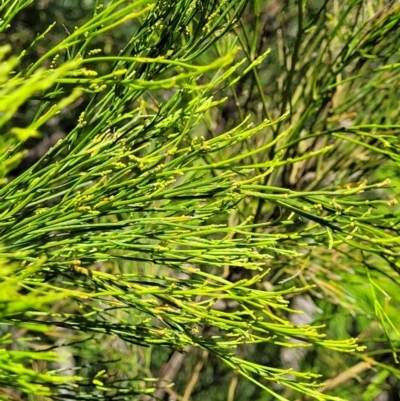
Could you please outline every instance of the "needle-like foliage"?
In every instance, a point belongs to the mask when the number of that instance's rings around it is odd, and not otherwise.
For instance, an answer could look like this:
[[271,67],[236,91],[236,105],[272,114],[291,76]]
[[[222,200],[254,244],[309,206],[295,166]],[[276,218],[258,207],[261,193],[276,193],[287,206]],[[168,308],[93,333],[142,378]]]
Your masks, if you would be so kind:
[[[1,306],[0,399],[31,399],[43,395],[51,399],[108,400],[162,398],[166,392],[185,400],[196,399],[193,386],[208,379],[201,371],[206,358],[213,358],[215,370],[229,368],[234,376],[225,393],[210,395],[211,399],[233,399],[236,390],[260,400],[332,400],[355,399],[349,390],[336,391],[334,363],[346,370],[358,357],[367,366],[380,367],[381,381],[400,374],[390,363],[374,358],[376,326],[388,349],[383,352],[395,361],[399,338],[395,307],[398,303],[399,210],[395,199],[397,179],[391,182],[386,171],[398,171],[399,149],[395,89],[399,83],[398,47],[392,41],[399,36],[400,16],[398,5],[379,6],[378,2],[298,2],[297,6],[266,1],[216,0],[87,1],[85,14],[53,36],[54,24],[45,29],[23,50],[0,47],[0,208]],[[35,1],[1,1],[0,6],[0,35],[11,38],[20,15],[34,7]],[[181,371],[196,369],[188,385],[186,377],[154,374],[168,350],[188,354]],[[71,127],[31,165],[23,166],[27,150],[64,120]],[[306,321],[298,321],[300,299],[308,299],[316,312]],[[171,390],[167,382],[177,377],[177,388]],[[287,350],[292,363],[279,362]],[[177,395],[184,383],[184,396]],[[323,379],[333,379],[323,387]],[[299,348],[304,361],[297,358]]]

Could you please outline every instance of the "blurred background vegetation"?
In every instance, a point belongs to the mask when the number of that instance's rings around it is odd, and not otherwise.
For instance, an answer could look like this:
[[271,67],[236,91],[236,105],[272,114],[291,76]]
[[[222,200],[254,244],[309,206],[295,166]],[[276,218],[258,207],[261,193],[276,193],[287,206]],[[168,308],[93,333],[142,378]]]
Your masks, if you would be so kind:
[[[224,56],[237,44],[234,62],[241,63],[213,93],[214,99],[222,103],[207,110],[199,123],[187,133],[186,144],[201,135],[208,141],[234,129],[246,119],[257,127],[266,119],[278,122],[217,152],[202,154],[196,161],[197,165],[215,165],[243,154],[237,163],[239,177],[244,177],[237,203],[233,201],[228,215],[214,211],[210,222],[235,227],[251,219],[247,235],[236,230],[227,231],[228,240],[236,241],[246,235],[256,239],[252,244],[256,249],[259,241],[264,274],[254,287],[260,292],[285,292],[284,298],[293,310],[302,310],[302,315],[288,309],[275,309],[271,319],[277,324],[286,318],[292,325],[319,325],[328,338],[343,340],[354,337],[367,349],[344,353],[314,343],[304,348],[294,348],[266,342],[241,344],[235,352],[241,359],[273,369],[294,370],[322,375],[325,385],[316,390],[330,398],[357,401],[400,401],[400,371],[397,357],[400,347],[399,245],[399,159],[400,7],[397,1],[370,0],[341,2],[336,0],[284,1],[269,0],[208,2],[159,1],[155,7],[164,10],[158,41],[141,46],[132,40],[146,23],[146,14],[92,39],[90,49],[101,49],[101,56],[117,56],[125,51],[143,57],[173,56],[197,65],[207,65]],[[145,348],[116,333],[95,334],[60,324],[61,330],[32,334],[31,327],[15,326],[4,317],[4,349],[23,350],[32,343],[39,349],[54,350],[65,356],[62,364],[53,357],[31,363],[35,371],[50,369],[69,376],[78,375],[88,380],[77,384],[79,391],[58,385],[58,395],[42,396],[35,390],[25,395],[1,376],[3,399],[90,399],[89,394],[98,399],[146,399],[145,395],[100,390],[96,380],[108,380],[115,385],[142,378],[135,391],[143,392],[143,377],[147,378],[150,388],[161,377],[175,386],[158,385],[155,395],[164,400],[263,401],[281,400],[305,401],[312,398],[272,379],[267,384],[272,393],[235,371],[209,349],[186,345],[184,354],[172,348],[155,345]],[[8,26],[0,30],[0,44],[10,44],[14,56],[25,52],[18,67],[25,74],[34,63],[90,19],[102,3],[94,0],[72,1],[37,0],[14,2],[22,6]],[[103,100],[86,89],[75,103],[40,126],[40,135],[17,143],[21,161],[7,171],[5,186],[23,176],[52,146],[75,130],[82,114],[95,102]],[[178,27],[167,26],[183,3],[192,3],[203,16],[221,12],[220,7],[237,6],[237,19],[229,24],[226,15],[218,22],[221,32],[227,25],[228,31],[203,40],[198,56],[182,37],[170,34]],[[71,92],[59,83],[57,89],[29,97],[2,129],[5,133],[13,127],[26,127],[37,119],[44,100],[52,102]],[[143,90],[139,96],[128,99],[146,115],[159,115],[159,108],[176,94],[176,88],[167,87]],[[258,272],[228,263],[224,266],[203,263],[198,265],[208,274],[221,277],[233,283],[253,279]],[[99,271],[130,274],[148,274],[149,264],[116,258],[96,266]],[[76,314],[82,304],[51,298],[52,313]],[[46,58],[42,64],[48,69],[79,56],[78,45],[59,55],[59,59]],[[66,280],[62,287],[93,288],[80,279],[69,278],[61,270],[48,281]],[[173,79],[179,69],[162,70],[152,63],[144,72],[162,79]],[[116,311],[109,309],[108,314],[120,313],[121,322],[138,322],[135,309]],[[238,310],[238,302],[221,300],[220,310],[233,313]],[[199,85],[213,82],[214,72],[205,70],[196,80]],[[99,75],[109,73],[110,65],[105,59],[95,63]],[[3,0],[0,7],[0,17],[6,21],[6,11],[12,2]],[[116,224],[127,219],[122,211],[109,219]],[[284,340],[294,345],[305,340],[289,334]],[[171,275],[168,264],[150,274]],[[215,327],[204,325],[201,334],[215,334]],[[194,37],[206,29],[193,21]],[[191,104],[191,94],[182,93],[182,104]],[[71,143],[78,145],[85,133],[80,132]],[[266,235],[273,239],[267,247],[261,244]],[[185,273],[175,272],[175,278],[185,281]],[[1,240],[8,244],[11,239],[5,233]],[[54,160],[66,157],[65,148]],[[307,289],[300,292],[292,291],[293,286]],[[93,120],[100,113],[93,107]],[[28,285],[25,296],[32,296]],[[34,39],[48,30],[42,39]],[[229,70],[223,65],[220,74]]]

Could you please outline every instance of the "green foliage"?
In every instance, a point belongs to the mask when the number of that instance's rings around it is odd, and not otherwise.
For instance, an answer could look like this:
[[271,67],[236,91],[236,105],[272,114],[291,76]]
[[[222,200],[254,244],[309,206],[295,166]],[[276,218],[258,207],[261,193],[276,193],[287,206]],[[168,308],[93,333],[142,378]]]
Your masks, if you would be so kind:
[[[283,400],[307,399],[330,400],[371,400],[380,394],[379,387],[400,375],[394,364],[399,347],[398,316],[399,227],[396,178],[391,183],[386,174],[389,168],[398,173],[399,149],[395,89],[399,85],[398,63],[399,7],[392,3],[384,7],[378,2],[300,2],[294,7],[269,1],[122,0],[84,3],[91,13],[76,16],[76,27],[69,25],[52,37],[56,25],[45,26],[27,49],[0,49],[0,255],[2,259],[0,320],[2,333],[0,379],[2,399],[49,396],[53,399],[144,399],[153,393],[161,399],[166,391],[182,393],[184,400],[205,398],[193,388],[208,387],[210,399],[236,399]],[[64,121],[74,126],[32,166],[24,167],[24,156],[29,147]],[[167,388],[157,373],[168,349],[188,354],[174,389]],[[35,1],[3,1],[0,6],[0,34],[6,35]],[[342,384],[357,374],[367,374],[364,394]],[[218,371],[223,378],[223,390],[207,383]],[[306,321],[298,321],[298,302],[305,299]],[[53,350],[65,350],[64,363]],[[284,362],[283,353],[289,350],[290,363]]]
[[[46,334],[51,331],[51,327],[37,323],[31,324],[26,321],[20,321],[20,317],[39,314],[48,309],[50,305],[60,301],[71,295],[69,291],[50,291],[46,285],[37,282],[32,278],[39,268],[43,261],[39,261],[27,268],[22,270],[17,264],[13,265],[1,259],[0,264],[0,300],[2,307],[0,311],[1,330],[4,333],[0,339],[1,348],[0,353],[0,383],[2,387],[18,389],[28,394],[33,394],[37,396],[52,394],[51,387],[67,383],[72,380],[79,381],[80,377],[59,375],[54,372],[39,372],[33,367],[42,361],[46,363],[58,361],[60,357],[56,352],[36,349],[37,347],[29,344],[36,339],[32,337],[23,337],[13,338],[13,334],[22,334],[28,332]],[[21,297],[20,291],[22,287],[31,290]],[[6,349],[10,344],[14,344],[17,349]],[[0,400],[9,398],[0,394]],[[13,333],[9,331],[10,326]]]

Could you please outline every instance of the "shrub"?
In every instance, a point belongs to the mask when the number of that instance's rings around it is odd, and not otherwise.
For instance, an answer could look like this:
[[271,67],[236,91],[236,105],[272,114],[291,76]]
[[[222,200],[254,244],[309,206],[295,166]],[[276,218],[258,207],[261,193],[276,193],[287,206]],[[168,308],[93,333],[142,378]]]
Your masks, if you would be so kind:
[[[1,47],[0,84],[0,175],[0,222],[2,307],[0,314],[2,341],[0,376],[3,400],[41,396],[67,400],[164,398],[166,394],[186,400],[207,396],[213,400],[249,397],[262,400],[327,399],[371,400],[382,392],[382,383],[394,392],[399,371],[394,365],[399,339],[396,322],[398,266],[398,211],[397,201],[398,131],[395,89],[399,84],[397,39],[400,15],[394,2],[383,7],[377,2],[301,2],[295,7],[270,1],[212,0],[89,2],[69,15],[56,14],[70,25],[44,27],[31,44],[19,49],[15,41],[16,26],[33,13],[43,19],[42,3],[19,0],[0,4],[0,34],[13,45]],[[341,385],[359,373],[368,384],[361,389]],[[305,311],[305,320],[298,319],[299,310]],[[321,377],[331,379],[322,387]]]

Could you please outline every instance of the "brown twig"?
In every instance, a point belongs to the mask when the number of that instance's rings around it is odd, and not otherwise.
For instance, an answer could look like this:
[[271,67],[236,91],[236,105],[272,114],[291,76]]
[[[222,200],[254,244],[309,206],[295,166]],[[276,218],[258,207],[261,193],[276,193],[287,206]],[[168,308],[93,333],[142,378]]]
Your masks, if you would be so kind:
[[[168,361],[161,369],[159,373],[159,378],[157,384],[156,389],[153,395],[153,397],[160,399],[164,398],[166,391],[166,387],[174,381],[181,368],[185,358],[185,354],[175,351],[172,355]],[[190,347],[185,347],[184,351],[187,352],[190,350]]]
[[340,385],[354,378],[361,373],[367,369],[371,369],[371,365],[369,363],[362,361],[341,373],[333,379],[326,381],[325,386],[318,390],[320,392],[325,392],[335,388]]
[[194,370],[192,377],[187,386],[183,397],[183,401],[189,401],[192,392],[198,380],[201,371],[207,358],[209,353],[207,353],[209,352],[204,350],[201,355],[201,358],[197,364]]
[[228,391],[228,397],[227,401],[234,401],[235,392],[237,387],[238,381],[238,374],[236,373],[234,373],[234,375],[231,381]]

